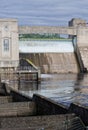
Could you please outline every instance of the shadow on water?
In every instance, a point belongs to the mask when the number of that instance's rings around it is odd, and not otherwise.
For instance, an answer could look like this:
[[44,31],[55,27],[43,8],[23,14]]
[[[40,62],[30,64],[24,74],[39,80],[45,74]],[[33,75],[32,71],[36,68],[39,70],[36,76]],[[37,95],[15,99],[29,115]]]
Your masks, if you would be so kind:
[[19,81],[18,84],[18,90],[26,91],[30,91],[39,90],[39,86],[38,82],[34,81]]
[[75,89],[75,91],[81,90],[80,89],[80,87],[79,87],[83,81],[84,79],[84,74],[82,73],[78,73],[77,75],[77,79],[75,83],[75,87],[74,85]]

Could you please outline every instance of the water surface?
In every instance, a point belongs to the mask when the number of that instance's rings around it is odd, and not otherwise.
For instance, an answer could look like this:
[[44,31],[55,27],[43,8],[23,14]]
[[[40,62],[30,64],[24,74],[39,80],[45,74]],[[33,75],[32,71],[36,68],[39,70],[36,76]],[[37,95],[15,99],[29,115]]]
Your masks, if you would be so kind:
[[19,89],[17,90],[25,95],[29,95],[27,96],[31,97],[36,93],[44,96],[50,99],[56,101],[54,102],[60,103],[69,107],[69,105],[73,102],[75,102],[81,104],[85,106],[88,106],[88,99],[87,101],[88,97],[88,74],[58,74],[42,74],[41,79],[41,83],[37,84],[37,82],[25,81],[21,81],[19,85],[19,83],[14,86],[14,88]]

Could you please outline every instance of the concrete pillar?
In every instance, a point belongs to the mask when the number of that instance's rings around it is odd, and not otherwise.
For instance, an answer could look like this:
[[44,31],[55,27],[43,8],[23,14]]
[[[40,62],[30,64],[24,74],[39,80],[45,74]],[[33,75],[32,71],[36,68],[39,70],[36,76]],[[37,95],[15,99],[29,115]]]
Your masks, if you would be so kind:
[[78,46],[81,47],[87,46],[88,48],[88,27],[77,27],[76,31],[77,39]]
[[77,46],[78,46],[81,57],[82,61],[84,65],[84,70],[85,72],[87,68],[88,71],[88,27],[77,27],[76,34],[77,32],[76,36],[77,34]]

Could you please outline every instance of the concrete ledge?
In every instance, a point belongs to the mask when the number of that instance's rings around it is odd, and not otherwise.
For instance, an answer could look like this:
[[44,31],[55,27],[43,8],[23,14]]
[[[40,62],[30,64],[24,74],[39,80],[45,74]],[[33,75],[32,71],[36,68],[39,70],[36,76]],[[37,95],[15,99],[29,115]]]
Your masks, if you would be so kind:
[[38,130],[40,129],[30,128],[4,128],[0,129],[1,130]]
[[0,104],[8,103],[13,101],[12,96],[0,96]]
[[66,114],[68,110],[69,109],[64,106],[60,104],[58,104],[54,102],[51,100],[50,100],[47,98],[43,96],[36,94],[33,95],[33,100],[36,104],[37,112],[38,115],[47,115],[60,114]]
[[36,106],[34,102],[16,102],[14,103],[15,102],[11,103],[0,104],[0,117],[4,117],[15,116],[23,116],[36,115]]
[[22,127],[22,130],[28,130],[29,127],[30,130],[34,129],[32,130],[65,130],[66,126],[65,122],[76,117],[75,116],[74,114],[66,114],[64,115],[54,115],[42,116],[38,116],[22,117],[14,117],[10,118],[12,117],[6,118],[0,118],[0,130],[2,129],[11,130],[10,128],[12,128],[14,130],[17,128],[17,130],[18,130],[19,127],[19,130],[21,130]]

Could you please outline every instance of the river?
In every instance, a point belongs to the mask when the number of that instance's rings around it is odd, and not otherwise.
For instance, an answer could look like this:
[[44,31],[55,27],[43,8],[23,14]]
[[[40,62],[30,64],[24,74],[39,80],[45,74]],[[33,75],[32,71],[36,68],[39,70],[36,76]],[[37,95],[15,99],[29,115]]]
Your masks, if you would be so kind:
[[52,100],[54,100],[54,102],[60,103],[68,107],[69,107],[72,102],[75,102],[81,104],[85,106],[88,106],[88,99],[87,101],[88,95],[88,74],[74,74],[68,73],[70,74],[42,74],[41,77],[41,81],[40,83],[29,81],[21,81],[19,85],[19,83],[13,84],[13,87],[17,89],[18,89],[19,92],[30,97],[32,97],[34,93],[36,93],[44,96]]

